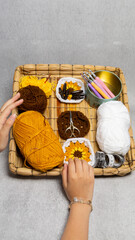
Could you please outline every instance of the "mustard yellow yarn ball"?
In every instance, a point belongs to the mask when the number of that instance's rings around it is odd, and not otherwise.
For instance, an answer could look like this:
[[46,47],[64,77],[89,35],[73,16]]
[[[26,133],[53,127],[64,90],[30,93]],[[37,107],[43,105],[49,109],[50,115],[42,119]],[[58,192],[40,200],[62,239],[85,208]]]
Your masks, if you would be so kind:
[[13,127],[13,134],[16,142],[22,154],[25,158],[24,164],[27,166],[27,162],[35,169],[44,172],[53,168],[57,166],[62,166],[64,157],[64,154],[60,143],[58,140],[58,138],[53,131],[49,123],[45,118],[43,115],[36,111],[26,111],[18,116],[15,121]]

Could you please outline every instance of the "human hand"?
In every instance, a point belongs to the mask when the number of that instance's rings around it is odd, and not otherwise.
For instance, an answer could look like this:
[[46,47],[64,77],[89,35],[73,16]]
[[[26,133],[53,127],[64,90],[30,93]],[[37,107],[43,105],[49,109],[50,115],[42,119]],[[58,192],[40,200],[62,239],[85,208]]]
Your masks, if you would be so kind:
[[0,152],[4,150],[6,147],[8,143],[9,133],[10,129],[12,126],[15,120],[16,116],[17,115],[13,114],[8,118],[8,117],[11,113],[12,110],[23,103],[23,99],[18,100],[20,97],[20,93],[17,93],[15,96],[10,99],[1,107],[0,112]]
[[62,173],[63,186],[67,196],[70,201],[72,201],[74,197],[80,198],[84,200],[90,200],[92,201],[94,186],[94,169],[84,160],[80,160],[77,158],[73,159],[75,160],[69,159],[68,165],[64,163],[64,167]]

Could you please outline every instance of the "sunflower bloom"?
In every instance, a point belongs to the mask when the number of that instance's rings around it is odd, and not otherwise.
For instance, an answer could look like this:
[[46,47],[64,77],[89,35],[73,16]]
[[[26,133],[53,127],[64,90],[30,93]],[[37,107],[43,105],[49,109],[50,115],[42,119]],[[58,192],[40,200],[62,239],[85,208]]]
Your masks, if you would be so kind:
[[65,157],[66,155],[66,161],[70,158],[75,159],[73,158],[78,157],[80,159],[86,160],[88,162],[90,161],[90,157],[91,153],[90,154],[89,149],[87,146],[86,147],[84,143],[81,143],[77,141],[76,143],[70,142],[70,145],[67,147],[66,148]]

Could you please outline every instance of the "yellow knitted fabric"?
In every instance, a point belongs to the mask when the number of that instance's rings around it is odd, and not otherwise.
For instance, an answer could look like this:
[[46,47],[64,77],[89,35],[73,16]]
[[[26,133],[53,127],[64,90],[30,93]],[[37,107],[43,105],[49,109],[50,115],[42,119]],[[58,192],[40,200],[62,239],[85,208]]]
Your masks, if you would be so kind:
[[19,88],[23,88],[29,85],[36,86],[37,86],[41,89],[43,90],[46,95],[47,98],[50,98],[48,97],[52,94],[52,90],[54,90],[54,83],[51,84],[51,83],[47,81],[47,78],[38,79],[36,76],[23,76],[20,78],[19,87]]

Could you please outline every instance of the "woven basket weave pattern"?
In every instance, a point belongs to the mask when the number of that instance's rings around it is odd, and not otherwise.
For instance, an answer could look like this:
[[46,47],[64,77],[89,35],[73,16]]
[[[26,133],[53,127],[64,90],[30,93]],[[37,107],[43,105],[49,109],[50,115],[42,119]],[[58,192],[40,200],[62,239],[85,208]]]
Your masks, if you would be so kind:
[[[124,76],[122,71],[120,68],[100,66],[86,65],[51,64],[50,64],[26,64],[28,65],[23,65],[16,68],[14,75],[13,88],[13,97],[19,89],[19,80],[21,76],[28,75],[33,75],[39,78],[48,77],[50,74],[50,81],[56,81],[56,84],[60,78],[65,77],[72,77],[77,78],[82,80],[80,73],[89,69],[93,71],[100,70],[108,70],[113,72],[120,77],[122,84],[122,92],[119,99],[124,103],[128,110],[129,110],[127,91],[127,88]],[[96,109],[89,106],[85,100],[78,104],[68,104],[60,103],[57,99],[54,91],[49,99],[48,98],[47,108],[44,115],[48,120],[52,128],[58,137],[57,120],[58,116],[64,111],[80,111],[84,113],[88,118],[90,122],[90,131],[86,136],[90,141],[95,153],[98,149],[99,150],[98,146],[96,142],[96,131],[97,125]],[[27,176],[56,176],[60,175],[62,168],[54,168],[53,170],[42,173],[31,168],[26,168],[23,163],[23,159],[17,148],[11,129],[10,135],[9,154],[9,168],[12,173]],[[129,132],[131,141],[131,146],[129,151],[126,156],[126,160],[123,166],[117,169],[113,168],[104,168],[106,169],[98,168],[94,169],[95,176],[99,176],[106,175],[104,176],[116,175],[123,176],[129,173],[135,169],[135,148],[132,129],[130,126]],[[65,141],[59,138],[60,143],[63,144]],[[18,115],[17,109],[12,111]]]

